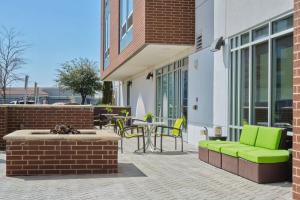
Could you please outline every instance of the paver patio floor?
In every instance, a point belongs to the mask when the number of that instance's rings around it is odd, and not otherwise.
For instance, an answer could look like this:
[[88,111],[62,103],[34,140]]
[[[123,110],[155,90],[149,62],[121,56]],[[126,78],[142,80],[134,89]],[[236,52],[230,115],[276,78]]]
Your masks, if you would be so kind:
[[221,170],[206,164],[198,160],[197,148],[191,145],[184,144],[184,153],[178,152],[174,152],[174,142],[170,139],[163,140],[166,152],[162,154],[158,153],[151,153],[141,154],[133,153],[136,147],[136,139],[126,140],[123,154],[119,153],[120,169],[120,173],[116,175],[102,175],[62,176],[20,177],[14,178],[5,176],[5,152],[0,153],[0,199],[11,199],[15,200],[24,199],[31,199],[29,200],[41,199],[45,200],[74,199],[97,199],[101,200],[112,199],[135,199],[139,200],[148,199],[180,199],[184,200],[193,199],[230,199],[234,200],[239,199],[263,199],[267,200],[276,199],[291,199],[291,183],[283,183],[260,185]]

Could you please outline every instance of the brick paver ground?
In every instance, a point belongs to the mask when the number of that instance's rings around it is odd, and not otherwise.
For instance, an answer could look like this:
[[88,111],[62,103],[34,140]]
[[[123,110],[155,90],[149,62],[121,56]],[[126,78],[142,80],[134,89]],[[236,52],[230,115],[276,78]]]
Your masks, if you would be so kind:
[[108,199],[126,199],[130,200],[159,199],[165,200],[172,199],[180,199],[184,200],[193,199],[228,199],[232,200],[241,199],[262,199],[269,200],[276,199],[280,200],[287,199],[291,199],[291,183],[285,183],[260,185],[221,170],[206,164],[198,160],[197,155],[197,149],[190,145],[184,144],[185,153],[174,152],[174,145],[173,140],[168,139],[165,143],[166,152],[162,154],[158,153],[154,153],[138,154],[133,152],[136,147],[136,139],[126,140],[124,147],[124,154],[119,153],[120,169],[120,173],[116,175],[53,176],[31,177],[20,177],[14,178],[5,176],[5,152],[0,153],[0,199],[10,199],[15,200],[26,199],[30,200],[41,199],[45,200],[74,199],[81,199],[85,200],[92,199],[104,200]]

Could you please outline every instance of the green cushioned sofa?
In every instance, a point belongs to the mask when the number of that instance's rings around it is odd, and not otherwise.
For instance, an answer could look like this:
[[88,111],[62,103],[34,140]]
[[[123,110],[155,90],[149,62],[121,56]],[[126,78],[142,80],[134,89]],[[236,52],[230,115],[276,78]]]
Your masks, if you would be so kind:
[[239,142],[223,141],[199,141],[199,159],[210,164],[253,181],[260,183],[266,183],[284,181],[288,179],[288,170],[289,152],[283,149],[284,140],[286,135],[286,131],[282,129],[278,128],[245,125],[242,130]]

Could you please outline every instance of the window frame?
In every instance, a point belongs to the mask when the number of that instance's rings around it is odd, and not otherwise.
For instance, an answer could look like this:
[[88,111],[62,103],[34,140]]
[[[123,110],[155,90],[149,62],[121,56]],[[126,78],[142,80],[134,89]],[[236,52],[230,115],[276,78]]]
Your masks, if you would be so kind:
[[[229,134],[232,132],[229,130],[233,130],[233,133],[240,133],[242,127],[240,118],[237,123],[231,123],[235,121],[235,117],[239,117],[241,113],[240,113],[239,109],[236,116],[234,115],[235,111],[234,104],[232,104],[232,100],[233,96],[237,95],[237,102],[239,103],[241,98],[240,95],[240,90],[241,84],[239,80],[237,84],[238,91],[235,91],[231,86],[233,79],[241,80],[241,75],[236,73],[232,74],[235,70],[241,70],[241,51],[246,48],[250,49],[249,50],[249,101],[248,99],[249,104],[248,123],[253,124],[254,117],[253,114],[253,103],[254,105],[253,95],[253,47],[258,44],[268,42],[268,109],[268,121],[267,125],[270,126],[272,125],[272,101],[273,87],[272,80],[273,74],[272,69],[273,65],[272,61],[273,57],[272,53],[273,43],[274,39],[279,38],[286,35],[293,34],[294,28],[292,27],[273,34],[273,26],[274,22],[279,21],[290,16],[294,17],[293,16],[293,12],[289,12],[285,14],[263,23],[259,25],[235,35],[229,38],[229,44],[230,48],[229,53],[229,67],[228,74],[229,80],[228,84],[229,98],[228,97],[229,118],[228,119],[229,139],[234,140],[239,140],[239,134]],[[253,40],[252,32],[256,29],[268,25],[269,31],[268,35],[259,39]],[[241,44],[241,36],[249,33],[249,42],[245,44]],[[233,57],[235,53],[238,57],[237,64],[235,58],[233,61],[232,55]],[[236,78],[232,77],[235,75],[239,76]],[[240,109],[240,103],[237,108]],[[238,41],[238,44],[235,42]]]

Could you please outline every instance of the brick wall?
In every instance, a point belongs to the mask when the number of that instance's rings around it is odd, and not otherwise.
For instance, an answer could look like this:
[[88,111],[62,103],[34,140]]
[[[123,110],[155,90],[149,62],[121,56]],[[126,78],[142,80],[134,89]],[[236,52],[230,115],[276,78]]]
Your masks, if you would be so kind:
[[294,61],[293,82],[293,137],[293,199],[300,199],[300,0],[295,0],[294,3],[294,7],[295,11],[294,16]]
[[[120,25],[119,20],[119,0],[110,0],[110,14],[111,18],[110,42],[110,61],[109,65],[106,70],[103,70],[104,63],[103,50],[103,38],[104,34],[102,34],[101,43],[101,61],[102,59],[101,68],[101,77],[103,78],[111,73],[120,65],[126,61],[129,57],[133,55],[141,48],[145,45],[145,1],[138,0],[134,0],[133,25],[133,40],[121,53],[119,50],[119,29]],[[104,0],[102,0],[102,13],[104,13]],[[101,21],[104,25],[104,18],[102,14],[102,19]]]
[[7,176],[34,175],[66,174],[99,174],[118,173],[118,164],[117,160],[118,154],[118,141],[50,141],[39,140],[35,141],[7,141],[6,174]]
[[[111,29],[110,32],[110,62],[107,68],[103,70],[104,63],[103,52],[103,38],[104,34],[102,34],[101,43],[101,77],[104,79],[132,56],[139,52],[147,44],[167,44],[190,45],[194,44],[195,38],[195,0],[134,0],[133,25],[133,40],[121,53],[119,50],[119,1],[110,0]],[[104,0],[102,0],[102,13],[104,13]],[[104,17],[103,14],[101,22],[103,28],[104,21]]]
[[195,0],[146,0],[146,19],[146,43],[152,43],[175,44],[189,44],[193,45],[195,40]]
[[0,149],[5,149],[5,143],[2,139],[7,133],[7,108],[5,107],[0,107]]
[[[93,129],[93,120],[94,118],[93,107],[87,106],[30,106],[32,105],[25,106],[21,106],[17,105],[15,106],[6,106],[0,107],[1,114],[6,111],[6,122],[1,120],[2,116],[0,116],[0,137],[0,147],[5,147],[5,143],[2,139],[3,136],[16,130],[25,129],[49,129],[54,128],[55,124],[62,123],[74,126],[74,128],[79,129]],[[5,126],[6,123],[6,129],[1,127]]]

